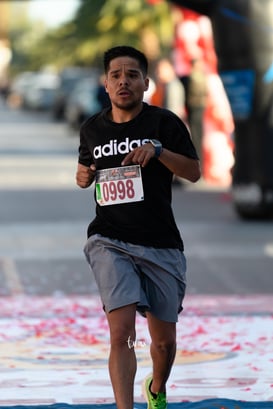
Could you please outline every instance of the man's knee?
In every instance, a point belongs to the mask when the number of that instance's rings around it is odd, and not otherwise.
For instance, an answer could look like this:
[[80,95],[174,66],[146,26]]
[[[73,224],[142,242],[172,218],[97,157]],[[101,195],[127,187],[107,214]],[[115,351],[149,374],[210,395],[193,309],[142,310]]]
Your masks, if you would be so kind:
[[110,336],[111,348],[121,348],[121,349],[125,347],[131,349],[133,349],[135,345],[136,341],[136,335],[135,330],[129,330],[128,328],[124,327],[125,328],[120,328],[113,331],[110,331]]
[[135,341],[136,334],[134,321],[130,322],[126,321],[119,320],[121,321],[109,322],[110,332],[110,338],[111,346],[114,347],[121,347],[128,346],[130,347]]
[[163,353],[166,352],[170,351],[174,351],[176,348],[176,341],[175,337],[166,337],[168,338],[157,340],[153,340],[152,343],[154,348]]

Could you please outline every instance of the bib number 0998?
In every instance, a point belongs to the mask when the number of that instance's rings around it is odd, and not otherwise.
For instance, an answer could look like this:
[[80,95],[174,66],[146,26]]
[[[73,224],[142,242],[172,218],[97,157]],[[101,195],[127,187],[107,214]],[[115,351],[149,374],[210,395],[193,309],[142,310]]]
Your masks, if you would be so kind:
[[128,180],[121,180],[117,181],[105,182],[101,184],[101,191],[103,198],[105,202],[114,201],[114,202],[118,199],[122,201],[127,198],[129,199],[133,199],[135,197],[135,193],[133,181],[130,179],[126,179]]
[[98,171],[95,186],[97,203],[101,206],[120,204],[131,202],[136,202],[144,200],[141,172],[140,167],[137,165],[127,167],[106,169]]

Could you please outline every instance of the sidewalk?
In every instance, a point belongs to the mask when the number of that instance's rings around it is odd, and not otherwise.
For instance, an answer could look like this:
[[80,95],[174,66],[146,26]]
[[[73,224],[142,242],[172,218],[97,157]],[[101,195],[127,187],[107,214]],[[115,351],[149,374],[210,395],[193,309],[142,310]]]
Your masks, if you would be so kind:
[[[104,403],[108,404],[114,402],[108,375],[107,362],[109,343],[107,324],[97,296],[53,297],[20,297],[0,297],[0,407],[18,405],[49,405],[61,403],[77,405]],[[170,403],[191,401],[197,402],[209,399],[218,399],[222,398],[252,402],[273,402],[273,313],[272,296],[258,296],[247,297],[190,295],[186,297],[184,305],[185,309],[178,324],[178,350],[175,365],[168,383],[168,399]],[[145,319],[138,315],[137,324],[137,338],[134,343],[138,359],[138,368],[135,386],[135,401],[142,404],[144,400],[141,391],[141,381],[150,372],[151,364],[149,357],[149,339]]]

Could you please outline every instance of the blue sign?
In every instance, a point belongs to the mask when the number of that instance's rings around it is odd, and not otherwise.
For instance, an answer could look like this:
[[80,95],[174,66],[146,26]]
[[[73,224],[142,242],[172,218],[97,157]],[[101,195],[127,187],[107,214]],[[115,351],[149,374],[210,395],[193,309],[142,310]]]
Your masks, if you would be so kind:
[[255,78],[255,74],[253,70],[249,69],[242,70],[234,70],[221,72],[220,75],[230,104],[234,119],[239,120],[244,120],[248,119],[252,111],[253,103],[253,99]]

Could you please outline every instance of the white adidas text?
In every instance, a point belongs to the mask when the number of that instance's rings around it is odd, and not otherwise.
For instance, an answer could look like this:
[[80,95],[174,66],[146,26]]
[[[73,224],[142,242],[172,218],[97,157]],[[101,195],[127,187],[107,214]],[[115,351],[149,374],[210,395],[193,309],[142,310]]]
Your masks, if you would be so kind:
[[102,145],[98,145],[94,148],[93,153],[95,159],[98,159],[102,157],[111,156],[121,154],[126,154],[133,150],[135,148],[141,146],[146,143],[149,142],[149,139],[137,139],[131,140],[127,137],[124,141],[117,143],[119,142],[115,139],[116,140],[110,140],[109,143]]

